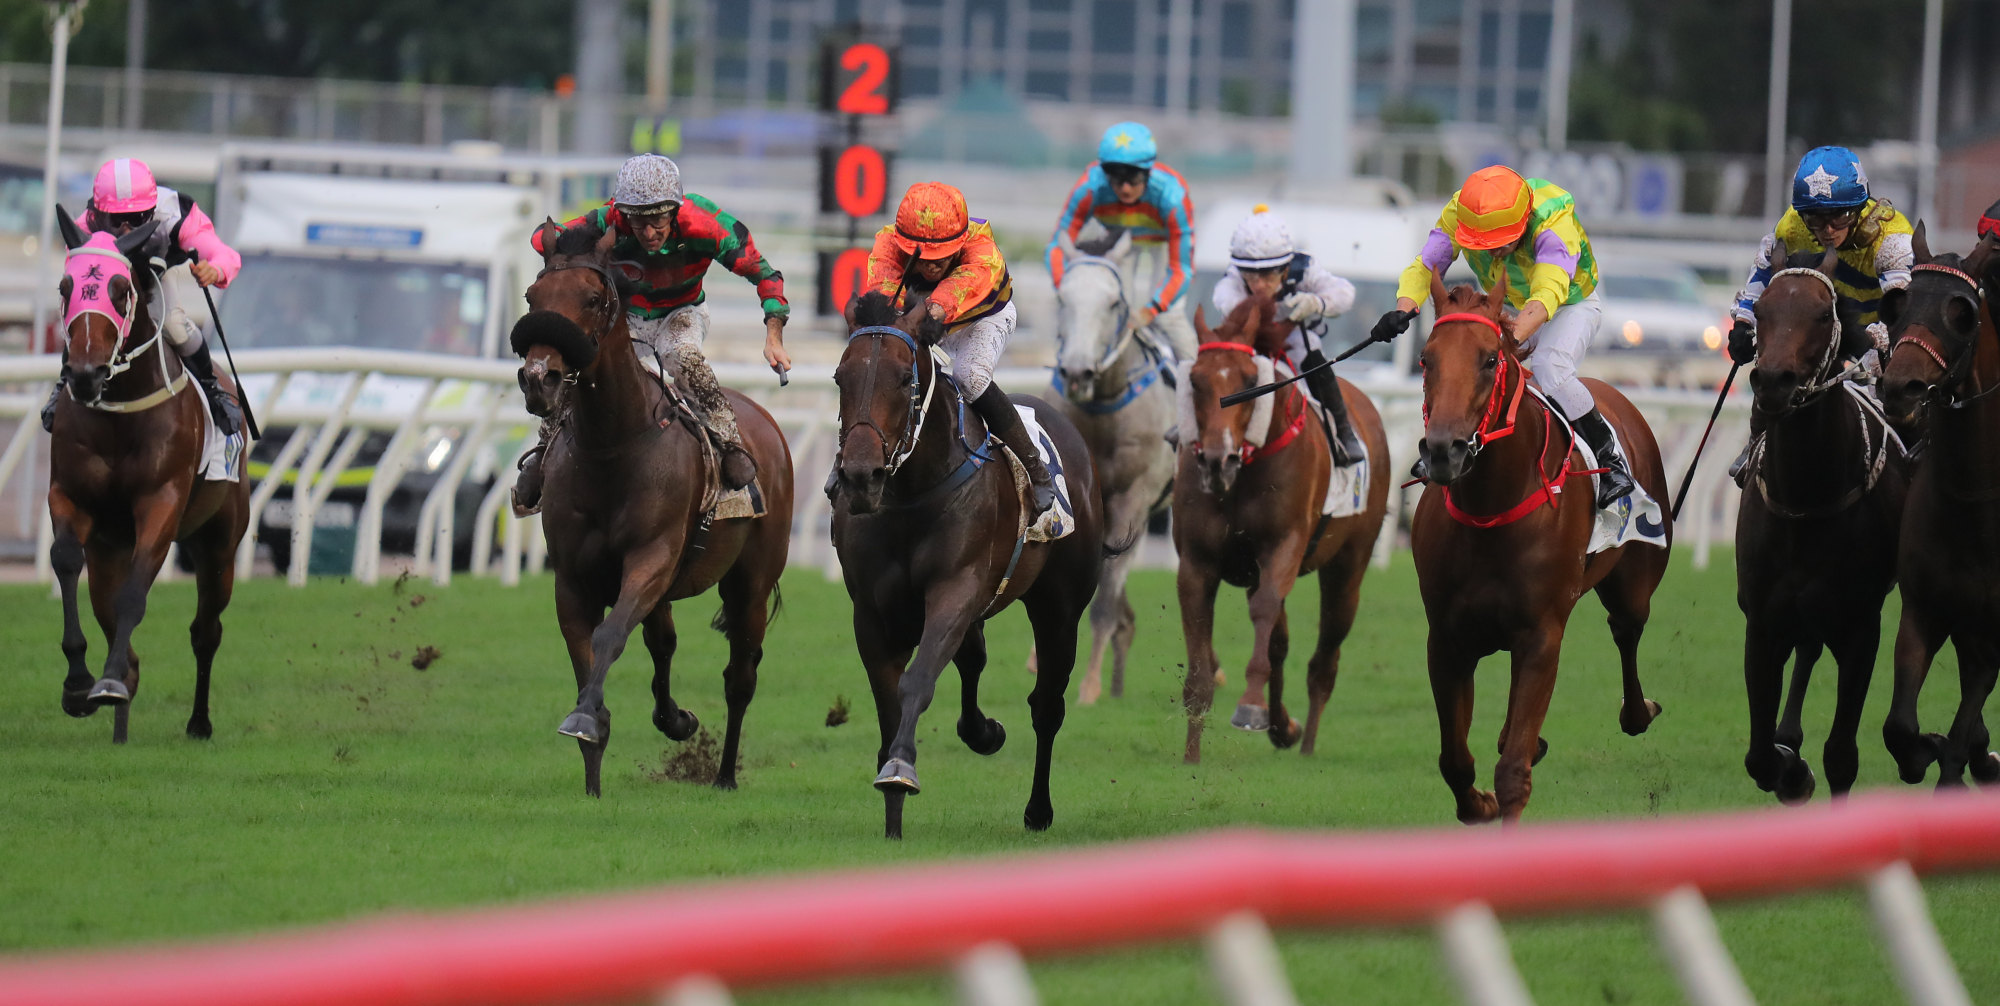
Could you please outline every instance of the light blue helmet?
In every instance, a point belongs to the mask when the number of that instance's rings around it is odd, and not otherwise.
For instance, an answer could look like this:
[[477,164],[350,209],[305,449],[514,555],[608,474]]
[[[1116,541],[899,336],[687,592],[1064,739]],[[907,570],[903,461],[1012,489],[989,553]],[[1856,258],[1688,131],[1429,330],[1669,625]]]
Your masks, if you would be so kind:
[[1152,168],[1157,156],[1157,145],[1152,133],[1145,125],[1129,121],[1115,124],[1107,129],[1098,148],[1097,158],[1103,164],[1125,164],[1144,169]]
[[1856,155],[1848,148],[1837,146],[1823,146],[1809,151],[1798,165],[1792,188],[1792,207],[1801,213],[1832,211],[1856,208],[1866,203],[1870,196],[1868,179]]

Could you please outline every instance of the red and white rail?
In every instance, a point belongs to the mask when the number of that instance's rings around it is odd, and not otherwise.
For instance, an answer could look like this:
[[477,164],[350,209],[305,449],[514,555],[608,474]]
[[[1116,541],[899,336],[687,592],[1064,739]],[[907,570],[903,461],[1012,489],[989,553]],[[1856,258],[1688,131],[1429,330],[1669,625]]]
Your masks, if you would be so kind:
[[1226,832],[1032,856],[718,883],[445,915],[409,915],[224,943],[107,950],[0,959],[0,1002],[16,1006],[247,1006],[251,1004],[415,1006],[611,1001],[656,996],[685,1005],[728,1003],[727,987],[954,968],[966,1002],[999,1006],[1035,1001],[1024,958],[1098,950],[1124,944],[1204,938],[1225,1002],[1278,1006],[1294,1001],[1266,927],[1435,925],[1469,1004],[1527,1003],[1495,915],[1651,909],[1664,948],[1692,1003],[1733,1004],[1751,1001],[1706,907],[1706,899],[1765,896],[1843,884],[1863,884],[1902,985],[1916,1004],[1970,1002],[1929,918],[1915,874],[2000,867],[2000,794],[1862,795],[1843,804],[1680,818],[1481,829],[1323,835]]

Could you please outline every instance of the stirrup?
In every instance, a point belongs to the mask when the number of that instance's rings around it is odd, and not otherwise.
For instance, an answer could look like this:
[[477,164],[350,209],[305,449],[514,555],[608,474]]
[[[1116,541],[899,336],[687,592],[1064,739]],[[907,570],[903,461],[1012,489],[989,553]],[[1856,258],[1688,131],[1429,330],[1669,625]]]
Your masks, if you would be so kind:
[[1629,469],[1622,458],[1616,458],[1608,463],[1600,462],[1607,470],[1601,473],[1595,502],[1598,509],[1606,509],[1619,500],[1633,494],[1637,488],[1636,483],[1629,473]]

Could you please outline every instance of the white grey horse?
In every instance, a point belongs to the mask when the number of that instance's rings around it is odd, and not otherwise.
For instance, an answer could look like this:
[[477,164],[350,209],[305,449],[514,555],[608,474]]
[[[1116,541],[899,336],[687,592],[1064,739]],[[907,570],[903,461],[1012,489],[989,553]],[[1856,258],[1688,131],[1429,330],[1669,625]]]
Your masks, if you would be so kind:
[[[1164,336],[1128,328],[1133,305],[1144,301],[1126,273],[1132,239],[1121,230],[1112,241],[1075,245],[1063,238],[1066,266],[1058,295],[1057,358],[1050,397],[1081,432],[1095,460],[1104,502],[1105,541],[1137,544],[1153,511],[1164,508],[1175,469],[1175,455],[1162,436],[1177,421],[1173,376],[1161,356]],[[1088,667],[1079,687],[1079,703],[1094,704],[1102,692],[1101,671],[1107,644],[1113,652],[1112,696],[1122,696],[1124,673],[1137,619],[1124,586],[1137,549],[1128,549],[1105,564],[1090,612],[1091,646]]]

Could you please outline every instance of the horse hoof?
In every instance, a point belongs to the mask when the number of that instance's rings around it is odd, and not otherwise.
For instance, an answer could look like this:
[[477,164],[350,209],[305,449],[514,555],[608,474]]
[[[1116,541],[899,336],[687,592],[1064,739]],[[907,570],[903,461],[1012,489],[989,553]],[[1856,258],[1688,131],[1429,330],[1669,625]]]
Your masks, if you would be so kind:
[[982,756],[989,756],[998,752],[1004,745],[1007,736],[1001,722],[991,718],[983,718],[983,728],[974,729],[969,721],[961,719],[958,729],[959,736],[971,751]]
[[87,691],[66,691],[62,694],[61,709],[68,715],[75,718],[85,718],[91,716],[97,711],[98,707],[89,701]]
[[1037,807],[1031,804],[1024,813],[1024,825],[1027,830],[1038,832],[1047,830],[1052,824],[1053,818],[1052,807]]
[[1776,746],[1783,761],[1781,773],[1774,790],[1781,803],[1790,806],[1801,805],[1809,801],[1816,789],[1816,777],[1804,759],[1790,746],[1780,744]]
[[1094,705],[1100,698],[1102,694],[1101,682],[1087,675],[1079,687],[1078,700],[1079,704],[1085,706]]
[[1653,720],[1663,711],[1663,707],[1657,702],[1649,698],[1642,701],[1643,715],[1634,714],[1628,715],[1629,711],[1627,706],[1621,699],[1619,718],[1620,727],[1630,736],[1636,736],[1645,732]]
[[715,789],[727,791],[737,791],[738,785],[733,775],[727,776],[719,774],[713,784]]
[[1297,744],[1303,732],[1300,722],[1295,718],[1288,717],[1287,729],[1281,730],[1274,728],[1266,731],[1275,749],[1281,750],[1289,748]]
[[189,738],[199,740],[208,740],[212,738],[212,724],[205,720],[198,721],[191,719],[186,728],[186,734]]
[[1531,767],[1538,766],[1548,753],[1549,749],[1549,744],[1546,738],[1538,738],[1538,748],[1537,752],[1531,761]]
[[1217,688],[1226,686],[1227,682],[1227,675],[1223,670],[1217,669],[1212,676],[1213,683]]
[[87,694],[87,701],[98,706],[123,704],[130,702],[131,692],[123,682],[115,679],[105,678],[97,681]]
[[1269,729],[1270,721],[1268,708],[1239,703],[1231,717],[1231,726],[1244,731],[1264,731]]
[[883,792],[898,791],[908,794],[915,794],[921,792],[916,771],[913,765],[898,758],[890,758],[882,767],[874,781],[874,787]]
[[597,718],[580,710],[570,714],[561,724],[558,729],[559,734],[575,738],[585,743],[596,744],[601,743],[601,735]]
[[1464,824],[1471,825],[1490,823],[1499,817],[1499,810],[1496,797],[1492,792],[1474,789],[1459,803],[1457,815],[1459,821]]
[[683,708],[674,710],[676,715],[666,715],[656,707],[653,716],[653,721],[657,729],[671,740],[678,742],[685,741],[694,736],[699,728],[699,720],[693,713]]

